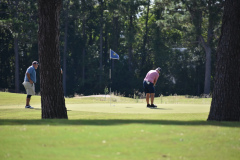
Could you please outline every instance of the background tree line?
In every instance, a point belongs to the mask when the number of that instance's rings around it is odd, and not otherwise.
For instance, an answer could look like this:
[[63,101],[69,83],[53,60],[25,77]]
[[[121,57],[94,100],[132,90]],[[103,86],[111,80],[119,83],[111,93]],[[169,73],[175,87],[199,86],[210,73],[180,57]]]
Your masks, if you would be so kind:
[[[156,88],[156,94],[170,95],[168,94],[193,95],[210,94],[212,89],[212,82],[214,74],[214,66],[216,48],[220,34],[221,19],[223,11],[223,0],[182,0],[63,0],[63,6],[60,19],[60,43],[61,61],[63,72],[63,87],[66,96],[71,96],[76,93],[85,95],[92,94],[104,93],[104,89],[109,86],[109,69],[111,65],[112,69],[112,90],[127,96],[132,95],[137,92],[143,92],[142,86],[142,82],[148,70],[153,69],[159,66],[163,69]],[[25,91],[21,84],[26,70],[33,60],[38,60],[38,43],[37,39],[38,21],[37,0],[2,0],[0,6],[0,88],[12,90],[16,92]],[[109,52],[110,48],[120,55],[120,60],[113,60],[110,65],[109,56]],[[36,83],[36,90],[39,91],[40,84]],[[41,64],[39,68],[38,73],[41,68]]]

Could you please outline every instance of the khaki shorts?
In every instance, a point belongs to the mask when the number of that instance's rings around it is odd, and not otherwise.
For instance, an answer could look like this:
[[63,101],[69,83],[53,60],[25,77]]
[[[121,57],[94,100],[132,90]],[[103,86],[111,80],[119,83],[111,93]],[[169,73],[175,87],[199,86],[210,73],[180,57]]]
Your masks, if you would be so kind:
[[25,89],[27,93],[27,95],[35,95],[35,87],[34,83],[32,84],[29,82],[24,81],[23,83],[22,83],[25,88]]

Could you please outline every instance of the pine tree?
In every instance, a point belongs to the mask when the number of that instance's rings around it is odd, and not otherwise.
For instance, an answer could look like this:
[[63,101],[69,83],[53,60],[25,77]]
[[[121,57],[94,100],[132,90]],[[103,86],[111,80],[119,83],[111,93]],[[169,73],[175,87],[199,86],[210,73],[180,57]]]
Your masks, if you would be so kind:
[[51,0],[53,1],[45,0],[38,0],[39,18],[39,29],[38,33],[39,47],[40,76],[41,101],[42,109],[42,119],[53,118],[62,118],[66,119],[68,118],[66,109],[65,104],[62,81],[60,62],[59,43],[59,16],[62,5],[62,0]]
[[240,121],[240,51],[240,9],[239,11],[240,5],[240,1],[233,0],[225,1],[224,11],[222,23],[222,27],[220,40],[218,45],[216,61],[216,73],[215,77],[213,94],[210,112],[207,120],[228,121]]

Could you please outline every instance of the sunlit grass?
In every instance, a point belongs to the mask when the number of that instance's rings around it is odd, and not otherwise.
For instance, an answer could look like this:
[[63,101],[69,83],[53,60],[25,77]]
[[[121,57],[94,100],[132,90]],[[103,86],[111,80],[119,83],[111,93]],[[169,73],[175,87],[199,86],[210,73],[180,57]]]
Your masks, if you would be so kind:
[[161,97],[155,99],[159,109],[152,109],[146,108],[144,100],[141,102],[136,99],[117,97],[112,97],[118,100],[110,102],[106,97],[74,98],[66,98],[66,103],[69,120],[59,119],[41,119],[41,105],[39,96],[33,96],[31,103],[36,109],[24,109],[26,95],[0,92],[0,159],[34,159],[38,160],[55,159],[59,160],[64,159],[79,160],[77,159],[92,160],[100,159],[103,160],[148,160],[169,159],[173,160],[177,159],[196,160],[238,160],[240,157],[240,124],[237,122],[210,122],[206,121],[208,115],[210,104],[210,99],[188,98],[184,96],[170,97],[163,97],[166,103],[162,103]]
[[[67,104],[79,104],[100,103],[145,103],[145,99],[143,98],[141,99],[137,98],[133,99],[133,98],[122,97],[111,95],[111,99],[109,96],[104,96],[103,94],[103,97],[81,97],[65,98],[66,105]],[[155,97],[155,104],[210,104],[211,102],[211,98],[196,98],[198,97],[192,98],[187,98],[187,96],[163,96],[161,97]],[[5,105],[25,105],[26,99],[26,94],[16,94],[5,92],[0,92],[0,106]],[[32,96],[31,100],[31,104],[40,104],[41,101],[40,96],[36,95],[37,96]]]

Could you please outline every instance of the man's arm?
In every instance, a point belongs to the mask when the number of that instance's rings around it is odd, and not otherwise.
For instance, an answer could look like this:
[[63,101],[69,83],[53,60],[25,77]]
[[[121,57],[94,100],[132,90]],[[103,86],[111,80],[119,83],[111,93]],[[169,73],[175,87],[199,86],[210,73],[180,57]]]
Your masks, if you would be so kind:
[[26,72],[27,77],[30,83],[33,84],[33,82],[30,77],[30,73]]
[[158,75],[154,80],[154,84],[153,82],[154,86],[155,86],[159,77]]
[[155,78],[153,85],[154,83],[154,87],[156,85],[157,81]]

